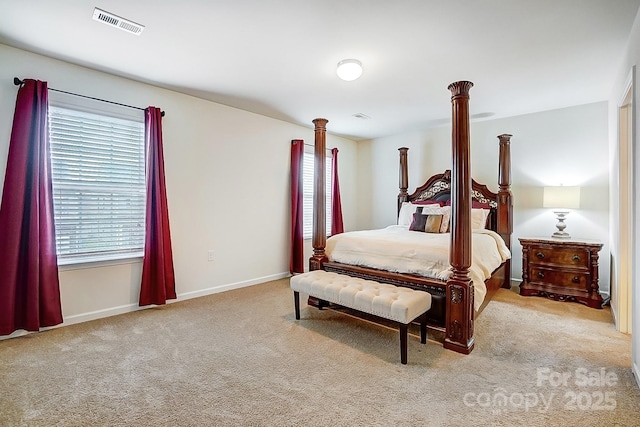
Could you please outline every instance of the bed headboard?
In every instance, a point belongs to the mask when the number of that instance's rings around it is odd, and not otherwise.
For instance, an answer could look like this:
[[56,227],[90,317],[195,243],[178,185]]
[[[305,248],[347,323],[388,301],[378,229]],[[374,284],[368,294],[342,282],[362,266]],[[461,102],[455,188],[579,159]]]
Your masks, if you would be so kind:
[[[406,196],[406,201],[413,202],[428,200],[434,200],[442,202],[450,200],[451,194],[451,171],[447,169],[444,173],[435,175],[429,178],[426,183],[419,187],[411,194]],[[497,220],[498,194],[491,191],[486,185],[480,184],[472,179],[472,200],[490,206],[490,212],[487,223],[488,228],[497,232]]]

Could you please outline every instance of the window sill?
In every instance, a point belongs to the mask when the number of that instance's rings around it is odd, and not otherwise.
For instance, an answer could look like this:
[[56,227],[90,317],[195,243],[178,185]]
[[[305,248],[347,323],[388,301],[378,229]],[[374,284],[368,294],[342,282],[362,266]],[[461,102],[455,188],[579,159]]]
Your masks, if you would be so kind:
[[140,254],[131,254],[116,256],[109,258],[102,257],[93,259],[87,258],[80,260],[68,260],[58,261],[58,271],[69,271],[74,270],[98,268],[124,264],[142,263],[143,255],[141,252]]

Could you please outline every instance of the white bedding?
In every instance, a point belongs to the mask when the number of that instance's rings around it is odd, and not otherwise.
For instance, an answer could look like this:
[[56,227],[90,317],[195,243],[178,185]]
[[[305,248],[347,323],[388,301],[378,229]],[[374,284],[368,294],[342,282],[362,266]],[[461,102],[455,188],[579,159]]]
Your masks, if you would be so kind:
[[[382,229],[347,232],[327,238],[326,253],[330,261],[362,266],[401,273],[408,273],[447,281],[452,273],[449,261],[449,247],[451,238],[449,233],[427,233],[410,231],[407,226],[393,225]],[[486,295],[486,287],[484,281],[489,278],[492,272],[511,256],[510,252],[502,238],[494,231],[483,229],[474,229],[472,233],[472,264],[470,268],[470,276],[474,286],[475,294],[474,307],[478,310]]]

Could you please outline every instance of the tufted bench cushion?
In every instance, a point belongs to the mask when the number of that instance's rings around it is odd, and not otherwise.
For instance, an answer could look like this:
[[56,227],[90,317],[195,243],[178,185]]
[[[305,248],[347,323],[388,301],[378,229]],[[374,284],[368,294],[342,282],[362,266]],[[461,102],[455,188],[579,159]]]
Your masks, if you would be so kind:
[[431,308],[431,295],[427,292],[410,289],[321,270],[316,270],[293,276],[290,280],[290,286],[294,292],[296,315],[296,319],[299,319],[299,292],[304,293],[319,299],[400,323],[402,363],[406,363],[406,343],[407,325],[417,318],[421,316],[421,342],[426,343],[426,312]]
[[290,279],[290,286],[295,291],[306,293],[320,299],[387,319],[407,324],[428,310],[431,305],[431,295],[427,292],[420,291],[348,276],[322,270],[316,270],[294,276]]

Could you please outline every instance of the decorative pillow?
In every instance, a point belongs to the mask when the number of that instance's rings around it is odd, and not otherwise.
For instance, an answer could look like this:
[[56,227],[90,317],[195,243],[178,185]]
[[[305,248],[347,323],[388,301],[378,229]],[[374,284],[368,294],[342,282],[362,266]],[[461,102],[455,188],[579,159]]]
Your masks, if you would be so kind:
[[443,215],[435,214],[429,215],[422,215],[427,217],[426,218],[424,230],[427,233],[440,233],[441,224],[442,224]]
[[410,230],[429,233],[439,233],[442,221],[443,215],[439,214],[422,214],[422,208],[418,208],[413,215],[413,220],[409,228]]
[[443,215],[442,219],[439,233],[444,233],[448,232],[451,213],[451,206],[436,207],[432,206],[424,206],[422,213],[430,215]]
[[398,216],[398,225],[405,226],[410,226],[413,218],[413,215],[418,207],[418,206],[427,207],[435,207],[439,209],[440,205],[436,203],[427,205],[418,205],[413,203],[407,202],[403,202]]

